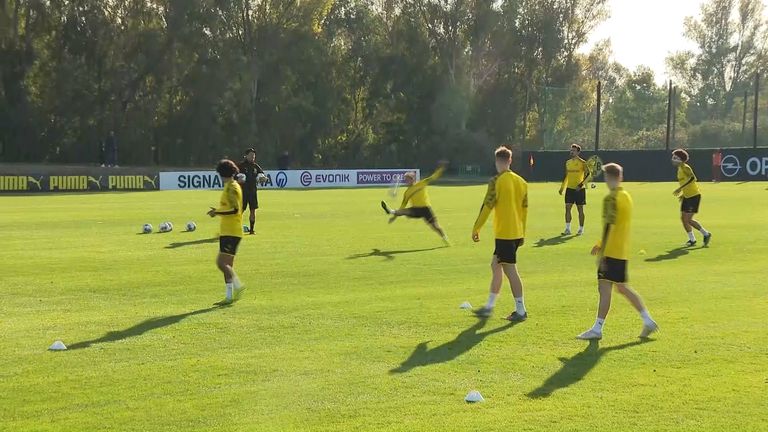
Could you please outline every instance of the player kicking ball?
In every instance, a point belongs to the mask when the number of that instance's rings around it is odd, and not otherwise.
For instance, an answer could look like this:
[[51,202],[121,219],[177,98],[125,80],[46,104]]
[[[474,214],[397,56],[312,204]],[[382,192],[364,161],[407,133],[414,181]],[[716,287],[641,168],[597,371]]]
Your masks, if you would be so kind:
[[217,266],[224,276],[225,284],[225,298],[224,303],[230,303],[239,298],[243,286],[234,270],[234,261],[239,244],[243,236],[243,231],[241,226],[242,214],[242,190],[235,177],[239,172],[237,165],[232,160],[221,160],[215,169],[220,176],[224,187],[218,208],[211,207],[207,214],[211,217],[220,217],[220,250],[216,262]]
[[522,322],[528,317],[523,298],[523,284],[517,269],[517,251],[524,243],[528,207],[527,184],[524,179],[510,170],[512,159],[512,152],[503,146],[495,151],[497,175],[490,180],[480,213],[473,227],[472,238],[475,243],[480,241],[479,233],[492,211],[494,215],[493,223],[495,235],[495,248],[491,262],[492,277],[488,301],[483,307],[474,311],[477,316],[483,318],[490,316],[501,288],[504,274],[509,281],[516,305],[515,310],[506,319],[513,322]]
[[681,219],[684,229],[688,235],[688,239],[684,246],[690,247],[695,246],[697,242],[692,228],[699,230],[703,236],[704,245],[708,246],[711,240],[712,234],[705,229],[699,222],[693,219],[694,215],[699,211],[701,196],[696,177],[690,165],[688,165],[689,155],[685,150],[679,149],[672,152],[672,163],[677,169],[677,177],[680,187],[673,192],[674,196],[679,197],[681,202]]
[[[394,222],[399,216],[405,216],[409,218],[422,219],[440,236],[446,245],[450,245],[449,239],[442,228],[439,224],[432,210],[431,205],[427,191],[427,186],[441,177],[447,167],[447,162],[441,162],[437,170],[430,176],[417,182],[415,173],[409,172],[404,175],[404,182],[408,186],[404,194],[401,206],[396,210],[390,209],[386,202],[381,201],[381,206],[388,215],[390,215],[389,223]],[[412,207],[406,207],[410,201]]]
[[618,292],[627,298],[640,315],[643,322],[643,327],[639,337],[646,338],[658,329],[658,325],[651,317],[639,295],[629,287],[627,270],[628,264],[630,228],[633,203],[629,193],[622,187],[623,175],[623,169],[619,164],[612,163],[602,166],[606,183],[610,191],[603,201],[603,222],[604,226],[602,240],[592,248],[591,254],[599,257],[598,279],[599,301],[597,318],[592,328],[577,336],[580,340],[598,340],[602,338],[604,323],[610,308],[613,286],[615,285]]
[[579,228],[577,234],[579,236],[583,235],[584,231],[585,219],[584,207],[586,204],[586,190],[585,186],[590,180],[590,172],[587,166],[587,162],[579,156],[583,148],[576,144],[572,144],[570,150],[570,158],[566,163],[566,174],[559,190],[561,196],[565,190],[565,229],[562,235],[571,235],[572,208],[575,204],[578,210],[579,222]]

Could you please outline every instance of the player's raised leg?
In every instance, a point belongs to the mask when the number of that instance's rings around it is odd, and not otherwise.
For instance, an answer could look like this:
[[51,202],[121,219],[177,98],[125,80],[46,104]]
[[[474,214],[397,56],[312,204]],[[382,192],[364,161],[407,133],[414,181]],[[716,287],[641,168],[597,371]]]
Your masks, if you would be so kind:
[[651,317],[640,296],[625,283],[616,284],[617,291],[628,299],[628,300],[638,312],[643,322],[643,328],[640,334],[640,338],[647,338],[649,335],[658,330],[658,325]]

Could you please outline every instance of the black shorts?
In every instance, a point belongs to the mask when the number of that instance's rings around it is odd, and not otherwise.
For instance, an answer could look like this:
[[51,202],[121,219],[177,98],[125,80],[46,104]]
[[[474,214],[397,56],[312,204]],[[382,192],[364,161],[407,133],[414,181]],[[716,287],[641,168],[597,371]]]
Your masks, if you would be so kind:
[[697,195],[689,198],[683,198],[681,202],[681,212],[686,213],[692,213],[694,214],[699,212],[699,210],[701,199],[701,195]]
[[567,188],[565,192],[565,204],[573,204],[581,206],[586,205],[586,188],[582,188],[578,190],[569,188]]
[[494,255],[496,258],[498,263],[507,264],[517,264],[517,251],[523,239],[506,240],[502,239],[495,239],[495,246]]
[[429,207],[412,207],[405,209],[404,215],[409,218],[422,218],[427,222],[432,223],[436,222],[436,218],[431,208]]
[[237,252],[238,247],[242,237],[228,236],[220,236],[220,253],[235,256]]
[[628,274],[627,269],[628,265],[628,261],[607,257],[605,257],[605,270],[598,269],[598,280],[605,280],[616,283],[626,283],[628,280]]
[[242,211],[244,212],[250,206],[251,209],[259,209],[258,201],[257,190],[249,191],[243,190],[243,194]]

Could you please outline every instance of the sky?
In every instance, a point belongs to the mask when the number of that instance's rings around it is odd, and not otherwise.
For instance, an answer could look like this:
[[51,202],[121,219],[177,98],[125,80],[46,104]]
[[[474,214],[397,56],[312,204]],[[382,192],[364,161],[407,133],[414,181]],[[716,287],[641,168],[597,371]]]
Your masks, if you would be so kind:
[[683,36],[683,23],[686,16],[699,16],[700,7],[704,0],[608,0],[612,16],[597,28],[593,33],[588,44],[584,47],[584,51],[588,51],[600,40],[610,38],[615,60],[632,70],[641,65],[649,66],[655,72],[657,81],[661,83],[668,79],[665,62],[665,58],[671,53],[696,47]]

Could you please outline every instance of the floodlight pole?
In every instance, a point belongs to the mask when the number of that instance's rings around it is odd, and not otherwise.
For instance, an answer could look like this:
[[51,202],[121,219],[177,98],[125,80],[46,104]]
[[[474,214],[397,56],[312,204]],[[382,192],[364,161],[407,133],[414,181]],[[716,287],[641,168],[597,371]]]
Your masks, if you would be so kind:
[[668,98],[667,115],[666,134],[665,147],[668,152],[670,148],[671,125],[672,107],[672,99],[673,83],[670,79],[668,86]]
[[757,149],[758,123],[758,108],[759,96],[760,78],[760,74],[756,72],[755,81],[755,92],[753,112],[753,148]]
[[602,87],[601,81],[598,81],[597,86],[597,98],[596,117],[595,140],[595,152],[599,151],[600,137],[601,112]]

